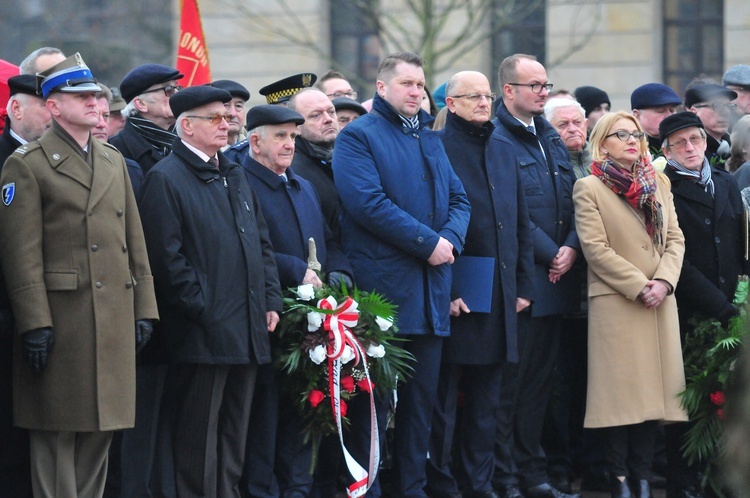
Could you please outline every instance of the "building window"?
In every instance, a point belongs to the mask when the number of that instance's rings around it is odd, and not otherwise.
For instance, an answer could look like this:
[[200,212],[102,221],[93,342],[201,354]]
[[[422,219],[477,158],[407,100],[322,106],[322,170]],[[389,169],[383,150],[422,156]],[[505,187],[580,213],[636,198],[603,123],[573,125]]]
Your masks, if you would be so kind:
[[[371,98],[372,89],[377,78],[377,72],[382,55],[382,49],[379,35],[372,17],[375,10],[373,3],[378,0],[367,0],[363,6],[349,0],[330,0],[331,51],[331,58],[337,65],[336,69],[341,71],[356,90],[360,91],[360,100],[365,100]],[[366,88],[367,92],[363,93]]]
[[491,28],[494,34],[492,38],[492,52],[493,70],[496,70],[504,58],[517,53],[522,53],[535,56],[540,63],[544,64],[546,57],[546,2],[540,1],[531,12],[521,18],[508,19],[502,16],[505,9],[501,6],[496,7],[492,17]]
[[723,44],[724,4],[723,0],[664,0],[664,42],[663,47],[664,72],[663,77],[666,84],[682,95],[688,83],[697,76],[704,74],[720,82],[723,72],[724,49]]

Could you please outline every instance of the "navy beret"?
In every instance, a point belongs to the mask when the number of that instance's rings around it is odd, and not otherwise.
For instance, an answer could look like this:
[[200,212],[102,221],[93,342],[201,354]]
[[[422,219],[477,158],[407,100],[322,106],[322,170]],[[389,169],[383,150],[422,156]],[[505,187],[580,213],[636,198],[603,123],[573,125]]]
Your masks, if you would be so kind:
[[232,97],[230,93],[225,90],[204,85],[187,88],[179,91],[172,95],[169,100],[169,104],[174,116],[178,117],[184,112],[215,102],[225,103],[231,101]]
[[663,84],[657,83],[648,83],[636,88],[631,95],[631,109],[642,109],[662,106],[665,105],[678,105],[683,102],[678,95],[669,87]]
[[688,108],[692,107],[696,104],[704,102],[708,102],[717,97],[723,96],[728,98],[730,101],[737,98],[737,93],[722,86],[717,84],[702,84],[689,89],[686,93],[685,98],[685,107]]
[[173,68],[159,64],[148,63],[150,64],[144,64],[133,69],[125,76],[120,85],[120,92],[122,96],[128,103],[134,98],[141,94],[150,87],[154,85],[180,79],[184,77],[179,71]]
[[230,80],[218,80],[207,84],[210,86],[228,91],[233,97],[238,97],[245,101],[249,100],[250,96],[250,92],[242,85],[234,81]]
[[745,87],[750,87],[750,65],[741,64],[730,67],[724,74],[722,79],[723,85],[731,85]]
[[288,123],[294,123],[297,125],[304,123],[305,119],[297,112],[284,106],[272,105],[258,105],[253,107],[247,112],[246,123],[247,130],[251,131],[259,126],[283,124]]
[[586,118],[595,109],[605,103],[611,107],[611,103],[608,95],[605,91],[593,86],[582,86],[575,89],[574,94],[575,98],[581,105],[584,109]]
[[668,136],[675,132],[685,128],[694,127],[705,128],[701,120],[695,113],[688,111],[683,111],[666,117],[659,125],[660,139],[662,142],[667,139]]
[[367,110],[358,102],[352,99],[345,97],[339,97],[332,100],[336,111],[343,110],[351,110],[357,112],[361,116],[367,113]]
[[29,74],[23,74],[8,78],[7,83],[9,88],[10,96],[12,96],[20,93],[23,94],[38,96],[36,86],[36,76]]
[[302,73],[288,77],[265,86],[259,90],[260,94],[265,96],[268,104],[278,104],[287,102],[289,99],[303,88],[310,87],[314,84],[317,79],[317,75],[310,73]]

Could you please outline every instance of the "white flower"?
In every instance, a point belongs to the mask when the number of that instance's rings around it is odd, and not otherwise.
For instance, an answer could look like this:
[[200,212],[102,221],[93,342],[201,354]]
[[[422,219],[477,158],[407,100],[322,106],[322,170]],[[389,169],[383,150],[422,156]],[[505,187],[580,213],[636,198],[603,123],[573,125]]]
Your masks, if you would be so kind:
[[354,350],[350,347],[351,346],[346,345],[342,354],[340,358],[343,365],[349,362],[355,358]]
[[325,360],[327,356],[325,347],[323,345],[319,345],[309,351],[309,355],[311,360],[316,364],[320,364]]
[[297,291],[299,301],[300,300],[309,301],[314,298],[314,288],[312,284],[305,284],[298,286]]
[[367,351],[367,355],[368,355],[374,358],[381,358],[385,356],[385,349],[383,345],[379,344],[371,343],[368,347]]
[[381,331],[386,331],[391,328],[392,324],[394,323],[390,320],[379,317],[381,316],[376,316],[375,320],[377,324]]
[[307,312],[308,331],[313,332],[318,330],[322,324],[323,320],[323,315],[315,311]]

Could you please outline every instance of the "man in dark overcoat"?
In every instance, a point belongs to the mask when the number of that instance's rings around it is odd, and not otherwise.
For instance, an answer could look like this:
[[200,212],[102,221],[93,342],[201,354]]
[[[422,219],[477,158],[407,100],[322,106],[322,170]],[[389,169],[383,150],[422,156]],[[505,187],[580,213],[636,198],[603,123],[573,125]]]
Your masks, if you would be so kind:
[[558,353],[562,315],[577,310],[580,304],[580,287],[570,270],[577,259],[580,246],[575,228],[572,197],[572,190],[575,177],[567,149],[560,136],[542,116],[551,85],[548,80],[545,68],[532,56],[517,54],[504,59],[497,72],[503,98],[496,109],[495,132],[509,140],[512,145],[508,155],[520,170],[529,213],[534,246],[534,276],[535,294],[533,304],[519,315],[519,359],[517,376],[506,384],[515,388],[515,393],[509,392],[501,404],[499,431],[505,431],[510,427],[514,433],[512,452],[505,451],[498,452],[499,480],[504,487],[503,494],[517,497],[519,484],[526,498],[559,498],[568,496],[552,486],[547,471],[546,457],[541,446],[541,435],[546,409],[550,394],[551,378]]
[[138,66],[130,71],[123,79],[119,87],[121,95],[128,103],[121,113],[127,116],[126,124],[120,132],[110,138],[110,142],[127,158],[136,160],[145,174],[158,162],[171,152],[171,145],[175,138],[174,126],[176,117],[172,113],[169,103],[169,98],[182,88],[177,82],[185,76],[173,68],[158,64],[149,63]]
[[[676,295],[683,344],[694,328],[693,319],[715,319],[726,325],[731,317],[739,313],[732,303],[739,275],[748,274],[750,268],[745,258],[746,242],[746,222],[739,188],[732,174],[711,164],[706,156],[707,136],[702,120],[695,113],[687,111],[669,116],[660,123],[663,150],[668,162],[664,172],[670,180],[675,208],[685,240],[685,254]],[[688,466],[680,452],[689,423],[665,425],[668,461],[667,474],[667,495],[671,498],[700,497],[700,478],[696,466]]]
[[258,365],[271,362],[269,333],[275,329],[282,304],[277,271],[267,227],[257,200],[239,165],[228,161],[220,151],[227,141],[229,117],[223,104],[231,100],[230,92],[208,86],[199,86],[180,91],[169,100],[177,122],[178,139],[173,143],[173,152],[151,170],[144,180],[140,205],[150,260],[154,271],[156,290],[163,321],[159,329],[170,364],[165,387],[162,416],[171,420],[174,464],[177,497],[209,496],[221,498],[237,496],[244,461],[246,436]]
[[35,496],[101,496],[107,471],[107,451],[114,431],[134,426],[135,398],[135,351],[150,336],[151,320],[158,318],[151,275],[139,215],[124,159],[115,148],[94,139],[89,131],[100,122],[95,95],[101,89],[78,53],[38,75],[41,93],[52,118],[52,125],[39,140],[22,146],[7,160],[1,176],[3,204],[0,208],[0,254],[13,309],[17,336],[14,348],[14,424],[30,429],[32,478]]
[[[350,289],[352,271],[344,254],[325,222],[318,195],[311,183],[296,174],[292,167],[298,126],[304,122],[304,118],[290,107],[262,105],[251,108],[248,113],[250,154],[242,158],[241,166],[258,197],[261,208],[268,225],[283,289],[306,284],[321,287],[321,278],[326,278],[331,285],[340,285],[339,279],[343,276]],[[256,430],[248,434],[246,466],[247,491],[250,496],[272,496],[277,485],[279,496],[309,496],[312,486],[312,476],[309,471],[312,457],[312,442],[303,443],[303,424],[296,405],[297,395],[286,389],[283,376],[278,375],[271,364],[260,367],[256,397],[258,401],[251,415],[251,424]],[[310,237],[315,241],[317,258],[321,266],[321,276],[308,267]],[[327,97],[316,89],[314,91],[330,102]]]
[[[446,88],[446,102],[449,112],[441,136],[447,154],[466,191],[472,210],[464,251],[459,258],[484,257],[493,259],[492,285],[484,290],[492,295],[490,312],[474,312],[454,285],[451,309],[451,335],[444,343],[438,401],[433,422],[428,470],[428,483],[433,496],[448,496],[462,492],[464,496],[491,497],[494,462],[494,440],[503,369],[506,362],[518,362],[517,313],[530,306],[533,295],[533,245],[519,168],[505,156],[512,146],[506,138],[493,134],[494,126],[490,121],[493,96],[486,76],[477,72],[460,72],[450,79]],[[463,387],[465,401],[456,452],[461,471],[455,475],[451,469],[451,451],[456,423],[456,410],[459,381]]]

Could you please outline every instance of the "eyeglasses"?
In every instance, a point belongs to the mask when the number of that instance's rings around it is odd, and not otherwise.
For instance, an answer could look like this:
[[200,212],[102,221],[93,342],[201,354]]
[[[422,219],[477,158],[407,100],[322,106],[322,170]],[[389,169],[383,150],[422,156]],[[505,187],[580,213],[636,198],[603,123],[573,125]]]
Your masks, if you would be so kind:
[[478,103],[483,97],[490,103],[494,102],[496,98],[496,94],[492,93],[493,94],[467,94],[451,96],[451,98],[465,98],[469,100],[473,103]]
[[642,140],[645,136],[645,133],[639,131],[632,133],[622,130],[618,130],[618,131],[605,136],[606,139],[610,137],[615,136],[622,141],[627,142],[631,136],[638,141]]
[[190,118],[209,120],[212,125],[219,125],[222,119],[228,123],[232,120],[233,116],[229,114],[222,115],[204,116],[193,115],[189,115],[185,117]]
[[144,91],[143,93],[151,93],[159,91],[163,91],[166,97],[171,97],[175,93],[183,89],[183,86],[179,85],[166,85],[166,86]]
[[353,100],[356,100],[358,96],[358,92],[354,91],[349,91],[347,92],[337,92],[330,94],[326,94],[330,98],[334,98],[345,97],[349,98]]
[[677,149],[682,149],[686,148],[688,141],[694,146],[697,146],[701,144],[705,141],[705,137],[699,135],[697,136],[692,136],[687,139],[683,139],[673,143],[667,145],[670,147]]
[[737,105],[733,103],[725,103],[727,104],[722,103],[714,102],[716,103],[711,103],[694,105],[693,107],[698,108],[711,108],[717,112],[728,111],[732,111],[736,109]]
[[516,86],[522,86],[529,87],[533,93],[540,94],[543,88],[548,91],[551,91],[554,85],[552,83],[538,84],[532,84],[512,83],[508,83],[509,85]]

